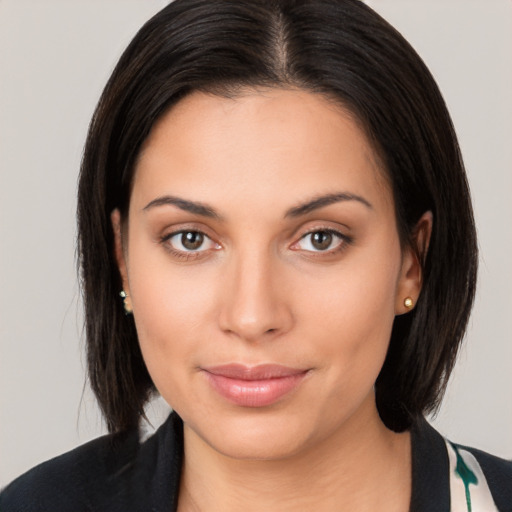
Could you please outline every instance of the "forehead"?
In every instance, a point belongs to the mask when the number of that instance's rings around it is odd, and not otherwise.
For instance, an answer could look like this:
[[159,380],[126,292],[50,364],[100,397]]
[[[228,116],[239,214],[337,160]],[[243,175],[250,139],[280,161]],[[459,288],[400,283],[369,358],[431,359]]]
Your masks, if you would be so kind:
[[196,199],[211,201],[216,195],[260,199],[263,203],[276,195],[299,199],[303,196],[328,193],[335,189],[349,187],[348,192],[356,194],[370,193],[392,203],[388,180],[368,139],[353,115],[336,103],[318,94],[297,90],[270,89],[266,90],[247,90],[233,98],[198,92],[190,94],[171,109],[156,123],[139,156],[134,179],[134,200],[143,195],[145,200],[158,193],[194,193]]

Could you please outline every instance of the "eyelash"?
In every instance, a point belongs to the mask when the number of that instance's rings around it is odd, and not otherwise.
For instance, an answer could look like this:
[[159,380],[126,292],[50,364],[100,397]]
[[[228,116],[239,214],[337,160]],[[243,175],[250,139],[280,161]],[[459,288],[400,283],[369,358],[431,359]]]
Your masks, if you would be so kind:
[[194,229],[183,229],[168,234],[162,237],[160,241],[171,254],[177,259],[184,261],[190,261],[204,256],[208,249],[198,250],[183,250],[175,249],[170,242],[171,239],[179,235],[184,236],[182,235],[193,233],[204,237],[204,241],[208,241],[216,246],[214,250],[220,249],[220,245],[214,242],[207,234],[200,230]]
[[[174,248],[170,242],[171,239],[179,235],[183,235],[191,233],[202,236],[216,247],[210,249],[217,250],[221,248],[219,244],[213,241],[207,234],[200,230],[194,229],[184,229],[167,234],[160,238],[160,243],[165,246],[166,250],[175,258],[184,261],[190,261],[205,256],[209,249],[197,250],[182,250]],[[338,254],[347,248],[347,246],[353,243],[353,238],[343,234],[338,231],[331,228],[316,228],[304,234],[295,242],[289,247],[293,250],[302,250],[299,248],[295,248],[300,242],[317,233],[324,233],[332,236],[340,240],[334,249],[322,250],[306,250],[305,252],[309,253],[310,257],[318,257]]]
[[297,242],[293,242],[292,246],[297,246],[300,242],[313,235],[317,233],[324,233],[332,236],[338,239],[338,243],[333,249],[323,250],[311,250],[306,252],[310,253],[310,257],[320,257],[328,255],[334,255],[339,253],[346,249],[348,245],[352,245],[354,239],[338,231],[331,228],[318,228],[318,227],[302,235]]

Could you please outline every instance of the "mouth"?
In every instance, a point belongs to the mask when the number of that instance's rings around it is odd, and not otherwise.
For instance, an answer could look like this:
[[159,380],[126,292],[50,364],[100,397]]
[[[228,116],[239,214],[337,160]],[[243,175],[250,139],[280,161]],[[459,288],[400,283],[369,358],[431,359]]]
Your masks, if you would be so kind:
[[271,405],[279,401],[296,389],[310,371],[309,369],[298,369],[280,365],[268,364],[253,366],[248,366],[240,364],[229,364],[217,366],[207,367],[201,369],[204,373],[211,387],[226,400],[239,406],[257,408]]

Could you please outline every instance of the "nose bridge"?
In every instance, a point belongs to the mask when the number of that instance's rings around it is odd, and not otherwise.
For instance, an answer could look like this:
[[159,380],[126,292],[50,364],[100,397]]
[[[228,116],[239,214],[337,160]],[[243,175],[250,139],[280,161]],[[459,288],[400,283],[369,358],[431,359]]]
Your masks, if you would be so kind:
[[279,263],[278,258],[269,251],[252,245],[234,253],[229,264],[230,269],[226,275],[225,290],[220,319],[220,327],[224,330],[235,334],[241,338],[250,341],[257,341],[271,334],[275,335],[288,329],[291,321],[291,312],[285,296],[279,288]]

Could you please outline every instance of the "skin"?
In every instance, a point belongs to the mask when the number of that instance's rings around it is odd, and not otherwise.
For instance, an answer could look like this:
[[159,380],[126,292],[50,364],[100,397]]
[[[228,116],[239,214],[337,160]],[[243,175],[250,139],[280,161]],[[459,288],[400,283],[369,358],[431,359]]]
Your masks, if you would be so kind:
[[[135,174],[128,219],[121,219],[118,210],[112,214],[119,268],[134,316],[144,359],[157,389],[184,420],[185,452],[179,510],[362,510],[408,510],[411,484],[410,434],[388,431],[377,414],[373,386],[383,364],[395,315],[408,313],[403,300],[410,296],[415,303],[421,289],[421,270],[414,250],[401,246],[396,226],[394,204],[389,184],[363,131],[349,114],[321,96],[298,90],[246,91],[233,99],[193,92],[157,122],[141,152]],[[307,375],[292,392],[269,406],[252,408],[232,404],[213,389],[201,368],[228,363],[251,365],[271,363],[308,370]],[[200,203],[217,212],[215,217],[184,210],[182,205],[162,204],[164,195]],[[332,193],[349,195],[342,200],[290,216],[290,209]],[[420,252],[426,250],[432,219],[428,212],[419,222],[415,239]],[[186,250],[179,231],[201,232],[207,236],[197,251]],[[336,231],[327,250],[312,244],[312,232]]]

